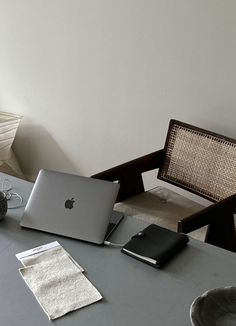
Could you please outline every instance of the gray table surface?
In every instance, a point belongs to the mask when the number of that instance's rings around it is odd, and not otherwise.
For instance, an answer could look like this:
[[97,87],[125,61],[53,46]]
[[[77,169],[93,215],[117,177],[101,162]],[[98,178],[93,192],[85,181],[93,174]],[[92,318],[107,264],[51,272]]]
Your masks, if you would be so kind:
[[[119,248],[103,247],[56,235],[20,228],[19,223],[24,207],[32,188],[31,183],[0,173],[0,185],[4,178],[10,179],[15,191],[22,195],[24,200],[21,208],[9,209],[6,218],[0,222],[0,323],[4,326],[43,326],[52,324],[66,326],[78,325],[89,326],[113,326],[130,325],[141,326],[145,325],[176,326],[190,326],[189,310],[193,299],[209,289],[223,286],[236,285],[236,254],[191,239],[187,247],[162,269],[156,269],[121,253]],[[15,256],[16,253],[56,240],[84,267],[87,278],[93,283],[103,296],[103,300],[82,309],[70,313],[65,316],[54,321],[49,321],[47,317],[19,274],[18,269],[22,266]],[[129,237],[147,225],[143,222],[132,218],[126,217],[109,241],[124,243],[129,240]]]

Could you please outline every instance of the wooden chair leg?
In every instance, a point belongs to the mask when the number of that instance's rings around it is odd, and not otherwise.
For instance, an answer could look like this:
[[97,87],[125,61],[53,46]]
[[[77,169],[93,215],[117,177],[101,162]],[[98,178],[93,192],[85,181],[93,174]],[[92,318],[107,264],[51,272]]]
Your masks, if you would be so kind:
[[223,218],[219,219],[215,219],[217,220],[210,224],[209,224],[206,235],[205,242],[212,244],[231,251],[236,252],[236,236],[234,219],[234,215],[232,213],[231,215],[227,215]]

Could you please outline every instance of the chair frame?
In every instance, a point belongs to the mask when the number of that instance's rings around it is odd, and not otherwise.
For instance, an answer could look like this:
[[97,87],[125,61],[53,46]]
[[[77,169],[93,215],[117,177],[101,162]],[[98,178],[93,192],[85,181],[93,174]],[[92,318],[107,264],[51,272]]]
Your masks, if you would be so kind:
[[164,162],[159,169],[157,177],[159,179],[174,185],[200,196],[211,201],[216,202],[224,198],[220,198],[213,196],[211,192],[208,193],[203,191],[204,190],[200,188],[196,189],[191,188],[190,182],[185,182],[181,181],[180,183],[174,179],[168,178],[167,173],[168,168],[169,164],[169,161],[167,157],[168,148],[170,141],[171,136],[174,125],[176,125],[181,128],[182,127],[185,129],[189,129],[192,133],[196,133],[210,139],[211,138],[216,139],[217,143],[229,143],[233,145],[236,150],[236,140],[205,129],[201,128],[173,119],[170,120],[170,121],[166,139],[164,148],[165,158]]
[[[236,238],[234,222],[234,215],[236,212],[236,194],[235,194],[219,201],[212,199],[209,199],[215,203],[190,216],[180,220],[177,227],[178,232],[188,233],[206,225],[208,225],[205,242],[215,245],[222,248],[236,252]],[[175,183],[161,177],[161,173],[165,160],[167,146],[171,127],[176,120],[171,119],[164,148],[160,150],[148,154],[106,170],[102,172],[92,175],[93,178],[116,182],[120,183],[120,188],[116,202],[120,202],[131,197],[139,194],[145,192],[142,173],[156,169],[159,169],[157,178],[176,185]],[[219,135],[218,134],[177,121],[179,123],[185,126],[199,130],[214,136],[221,137],[226,140],[229,140],[236,143],[236,141],[230,138]],[[210,198],[183,185],[177,185],[179,187],[185,189],[202,197],[208,199]]]

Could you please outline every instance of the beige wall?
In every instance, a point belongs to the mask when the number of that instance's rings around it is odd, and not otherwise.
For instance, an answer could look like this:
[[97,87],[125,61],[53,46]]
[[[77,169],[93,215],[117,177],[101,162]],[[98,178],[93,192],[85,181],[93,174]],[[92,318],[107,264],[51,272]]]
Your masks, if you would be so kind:
[[14,146],[23,170],[28,177],[34,178],[41,167],[89,175],[117,164],[155,150],[163,145],[169,118],[175,118],[222,133],[236,138],[236,0],[77,0],[0,0],[0,109],[24,115]]

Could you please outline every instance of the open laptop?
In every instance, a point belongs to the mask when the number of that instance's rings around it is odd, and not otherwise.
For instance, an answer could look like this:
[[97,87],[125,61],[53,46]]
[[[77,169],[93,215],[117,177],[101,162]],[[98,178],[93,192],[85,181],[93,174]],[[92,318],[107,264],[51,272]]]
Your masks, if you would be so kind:
[[20,226],[48,232],[73,238],[98,244],[102,244],[112,233],[123,217],[123,213],[113,212],[113,208],[119,189],[119,184],[111,182],[60,172],[45,170],[40,170],[28,201],[20,223]]

